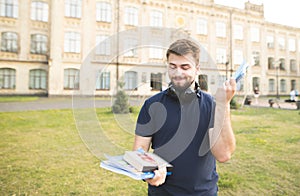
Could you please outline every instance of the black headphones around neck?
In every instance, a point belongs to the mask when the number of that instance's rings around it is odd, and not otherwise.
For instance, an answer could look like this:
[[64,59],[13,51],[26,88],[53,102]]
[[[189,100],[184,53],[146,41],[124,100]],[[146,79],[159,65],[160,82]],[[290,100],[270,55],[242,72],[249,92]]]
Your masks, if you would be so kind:
[[199,97],[200,86],[199,86],[197,82],[195,82],[195,87],[193,91],[190,87],[188,88],[183,92],[178,92],[173,86],[171,82],[167,90],[167,95],[174,99],[185,102],[189,102],[190,101],[198,96]]

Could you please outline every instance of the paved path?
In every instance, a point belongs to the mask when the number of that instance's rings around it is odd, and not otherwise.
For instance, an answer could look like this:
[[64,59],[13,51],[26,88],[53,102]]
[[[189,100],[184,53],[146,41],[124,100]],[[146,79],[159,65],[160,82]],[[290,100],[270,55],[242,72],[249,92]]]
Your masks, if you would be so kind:
[[[95,108],[108,107],[112,106],[112,99],[105,99],[83,98],[76,98],[72,99],[72,97],[68,98],[64,97],[65,98],[60,98],[56,97],[54,98],[40,97],[37,101],[19,102],[0,102],[0,112],[28,111],[33,110],[37,110],[60,109],[83,108]],[[287,103],[282,100],[278,100],[278,105],[276,102],[273,106],[273,108],[288,109],[292,110],[297,109],[296,103]],[[253,98],[251,105],[246,107],[270,107],[269,103],[267,98],[259,98],[257,103]],[[142,105],[144,99],[129,100],[131,105]]]
[[[76,98],[72,99],[72,97],[68,98],[64,97],[65,98],[53,98],[41,97],[37,99],[39,100],[34,101],[16,102],[0,102],[0,112],[5,112],[24,111],[39,110],[60,109],[82,108],[94,108],[111,107],[114,100],[106,99],[82,98]],[[139,105],[141,101],[137,100],[130,100],[130,104],[133,105]]]
[[[281,109],[291,109],[289,110],[297,109],[297,106],[295,102],[285,102],[284,100],[280,99],[279,100],[273,99],[275,102],[272,107],[274,108]],[[269,100],[269,98],[258,98],[257,101],[253,98],[252,97],[252,101],[250,107],[270,107]]]

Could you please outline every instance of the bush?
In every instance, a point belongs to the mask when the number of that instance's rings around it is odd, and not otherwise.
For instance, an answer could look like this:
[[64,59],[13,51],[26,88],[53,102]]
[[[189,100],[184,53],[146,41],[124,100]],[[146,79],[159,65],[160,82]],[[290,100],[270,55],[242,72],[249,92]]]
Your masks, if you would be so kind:
[[125,113],[129,113],[129,110],[128,97],[122,88],[124,84],[119,82],[118,84],[120,88],[120,91],[119,89],[116,95],[116,99],[112,107],[112,112],[115,113],[119,113],[123,114]]
[[239,107],[239,105],[235,99],[236,98],[233,98],[230,103],[230,108],[233,109],[238,109]]

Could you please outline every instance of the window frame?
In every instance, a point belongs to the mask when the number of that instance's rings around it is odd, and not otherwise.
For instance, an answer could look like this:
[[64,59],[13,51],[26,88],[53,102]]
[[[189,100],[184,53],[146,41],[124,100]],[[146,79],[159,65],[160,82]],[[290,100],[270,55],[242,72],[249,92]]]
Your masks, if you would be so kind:
[[64,52],[69,53],[80,53],[81,51],[81,37],[80,33],[76,32],[68,31],[70,32],[65,32],[64,39]]
[[99,1],[101,2],[96,2],[96,21],[100,22],[104,22],[111,23],[112,21],[112,6],[109,2]]
[[47,71],[43,69],[31,69],[29,72],[29,89],[36,90],[46,90],[47,88]]
[[250,31],[251,39],[252,42],[260,42],[260,29],[257,27],[251,27]]
[[124,75],[124,83],[125,81],[124,89],[127,90],[137,90],[137,85],[138,73],[134,71],[126,71]]
[[19,47],[19,37],[17,33],[15,32],[2,32],[1,35],[1,51],[6,52],[18,53]]
[[111,78],[111,73],[108,71],[99,71],[99,73],[97,77],[96,88],[96,90],[110,90],[111,86],[110,82]]
[[30,53],[33,54],[39,54],[46,55],[48,51],[48,37],[46,35],[40,34],[32,34],[31,36]]
[[243,32],[243,26],[239,24],[235,24],[233,27],[234,31],[233,30],[234,36],[233,34],[234,39],[238,40],[242,40],[244,39]]
[[0,68],[0,89],[15,89],[16,87],[16,70],[12,68]]
[[48,22],[48,20],[49,8],[48,3],[40,1],[33,1],[31,4],[31,20],[46,22]]
[[66,90],[79,90],[80,84],[80,70],[75,68],[67,68],[65,69],[64,70],[64,78],[63,89]]
[[196,27],[196,33],[200,35],[207,35],[208,33],[208,24],[207,19],[203,18],[199,17],[201,18],[197,18]]
[[225,48],[217,48],[216,51],[216,63],[221,64],[225,64],[227,59],[227,52]]
[[65,0],[65,17],[77,18],[81,18],[82,16],[82,0]]
[[14,18],[18,18],[18,10],[19,12],[18,5],[18,0],[0,0],[0,16]]
[[216,25],[216,37],[222,38],[226,38],[226,23],[224,22],[219,21],[215,23]]
[[124,19],[124,23],[125,25],[138,26],[138,9],[135,7],[131,6],[127,6],[126,8],[125,6],[124,15],[125,13]]
[[150,86],[152,91],[161,91],[162,89],[162,75],[164,74],[160,73],[151,73],[150,76]]

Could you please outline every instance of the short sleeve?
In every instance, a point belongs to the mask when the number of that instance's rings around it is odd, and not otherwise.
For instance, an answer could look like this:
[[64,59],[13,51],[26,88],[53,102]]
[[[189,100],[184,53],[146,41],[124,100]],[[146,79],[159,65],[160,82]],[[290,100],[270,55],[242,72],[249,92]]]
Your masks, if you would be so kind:
[[136,126],[135,133],[137,135],[145,137],[150,137],[152,135],[151,133],[153,129],[153,123],[151,123],[151,117],[149,113],[149,106],[147,100],[142,107],[139,113]]

